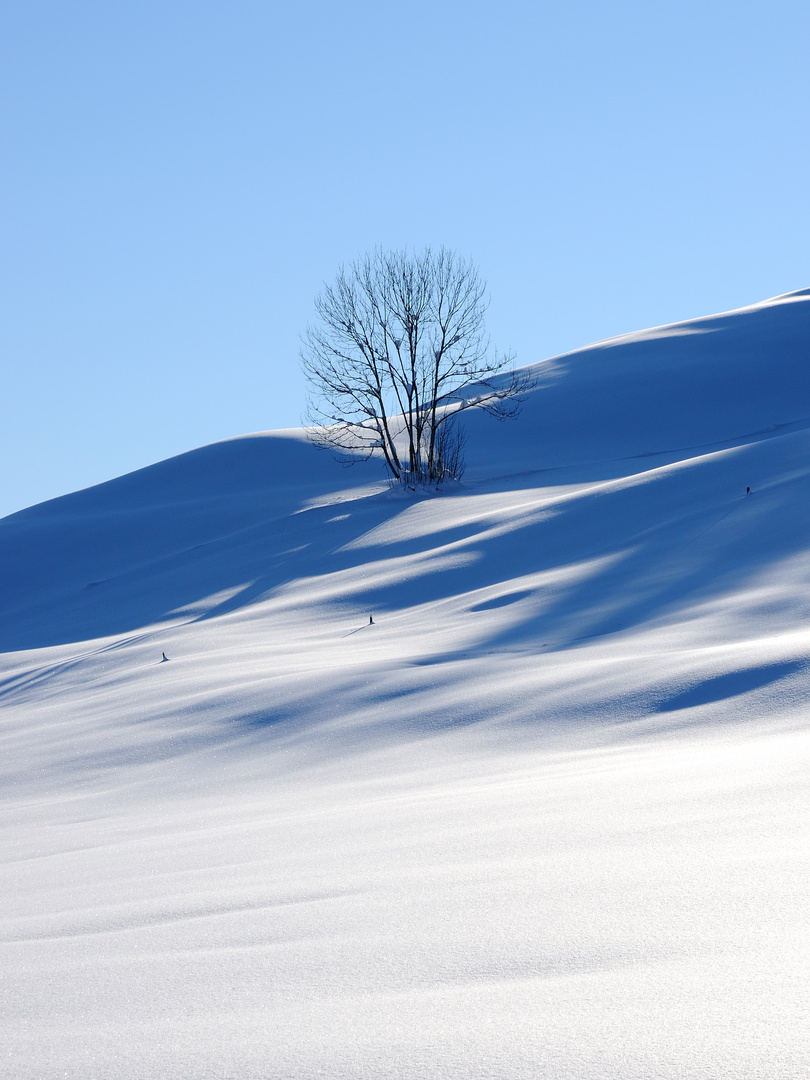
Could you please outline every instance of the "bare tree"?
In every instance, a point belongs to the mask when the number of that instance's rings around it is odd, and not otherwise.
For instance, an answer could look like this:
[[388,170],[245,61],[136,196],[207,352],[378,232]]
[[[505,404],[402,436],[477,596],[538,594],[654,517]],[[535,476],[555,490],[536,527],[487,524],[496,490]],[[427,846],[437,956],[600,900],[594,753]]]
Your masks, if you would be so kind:
[[358,460],[380,450],[392,476],[401,481],[432,482],[459,475],[463,468],[463,434],[456,423],[460,414],[469,408],[479,408],[502,420],[516,415],[530,382],[525,374],[512,370],[514,355],[492,352],[485,329],[486,287],[474,265],[443,248],[434,254],[429,247],[420,255],[379,250],[339,270],[336,281],[315,298],[318,323],[306,331],[300,356],[311,389],[307,419],[313,440],[332,449],[345,460]]

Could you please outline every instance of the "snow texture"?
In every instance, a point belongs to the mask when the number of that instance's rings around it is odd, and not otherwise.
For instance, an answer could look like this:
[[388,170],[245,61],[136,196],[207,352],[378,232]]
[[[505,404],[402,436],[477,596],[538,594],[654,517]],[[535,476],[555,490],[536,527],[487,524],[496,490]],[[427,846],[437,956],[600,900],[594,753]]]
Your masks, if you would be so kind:
[[810,613],[810,289],[722,315],[625,336],[535,365],[536,386],[517,421],[505,425],[468,413],[468,469],[463,486],[414,496],[388,490],[377,462],[343,469],[296,431],[258,434],[218,443],[0,521],[0,1077],[206,1080],[298,1078],[623,1078],[805,1078],[810,1071],[808,945]]

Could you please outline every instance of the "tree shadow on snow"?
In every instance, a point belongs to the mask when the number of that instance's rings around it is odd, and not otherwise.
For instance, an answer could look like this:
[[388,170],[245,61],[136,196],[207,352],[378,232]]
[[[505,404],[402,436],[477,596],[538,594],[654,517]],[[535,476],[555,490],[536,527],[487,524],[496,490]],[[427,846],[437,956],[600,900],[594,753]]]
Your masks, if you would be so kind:
[[749,668],[709,678],[697,683],[693,686],[660,700],[654,708],[660,713],[677,711],[714,703],[745,694],[772,684],[804,668],[807,664],[799,659]]
[[[382,496],[350,498],[334,505],[336,467],[330,457],[299,441],[256,437],[205,449],[173,471],[156,465],[153,477],[136,474],[5,519],[0,525],[0,650],[7,651],[117,636],[151,625],[215,618],[271,597],[294,599],[297,581],[349,572],[334,592],[336,603],[374,612],[376,621],[421,604],[447,600],[479,622],[475,650],[567,648],[578,641],[633,628],[739,589],[780,561],[805,550],[810,521],[808,473],[775,474],[769,489],[746,498],[741,483],[746,465],[739,457],[721,457],[697,477],[686,467],[634,485],[610,484],[556,504],[544,517],[531,510],[455,524],[455,495],[430,499],[426,518],[416,503]],[[379,478],[378,466],[337,474],[348,485]],[[519,579],[546,572],[562,574],[565,580],[528,587]],[[393,560],[403,560],[408,574],[376,574]],[[470,654],[467,649],[443,653],[445,661]]]

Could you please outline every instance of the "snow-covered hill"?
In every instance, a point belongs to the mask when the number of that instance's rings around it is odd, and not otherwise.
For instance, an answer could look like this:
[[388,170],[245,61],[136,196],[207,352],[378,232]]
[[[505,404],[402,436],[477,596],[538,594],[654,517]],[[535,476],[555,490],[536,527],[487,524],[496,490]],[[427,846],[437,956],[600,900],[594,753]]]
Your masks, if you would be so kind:
[[810,289],[730,313],[613,339],[535,366],[536,385],[518,420],[504,425],[469,413],[468,475],[455,491],[412,499],[389,490],[374,462],[344,470],[295,431],[258,434],[214,445],[0,520],[0,863],[1,1077],[804,1077],[809,1067],[807,933],[810,649]]

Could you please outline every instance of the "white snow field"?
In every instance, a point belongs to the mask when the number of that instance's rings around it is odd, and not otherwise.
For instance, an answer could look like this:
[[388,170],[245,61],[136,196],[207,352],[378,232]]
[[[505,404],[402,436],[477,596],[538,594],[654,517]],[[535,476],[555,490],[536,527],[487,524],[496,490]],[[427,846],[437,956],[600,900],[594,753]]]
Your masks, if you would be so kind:
[[256,1080],[267,1078],[555,1078],[807,1078],[810,1065],[810,289],[734,312],[609,340],[536,366],[537,384],[517,421],[502,424],[471,414],[465,483],[444,494],[410,498],[389,491],[375,462],[345,470],[293,430],[218,443],[0,521],[0,1076],[9,1078]]

